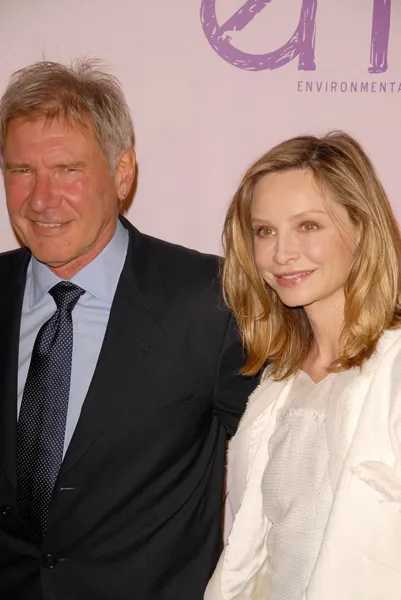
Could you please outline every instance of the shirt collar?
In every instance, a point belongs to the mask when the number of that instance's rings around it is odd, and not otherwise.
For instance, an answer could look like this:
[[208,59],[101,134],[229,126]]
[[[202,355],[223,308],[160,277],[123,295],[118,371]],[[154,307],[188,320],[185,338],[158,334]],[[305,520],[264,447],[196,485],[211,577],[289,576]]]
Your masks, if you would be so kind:
[[[72,277],[69,281],[79,286],[91,295],[104,302],[111,305],[114,297],[120,275],[124,264],[128,246],[129,233],[118,220],[115,233],[108,245],[87,265]],[[31,308],[40,302],[52,287],[62,280],[45,265],[32,256],[28,271],[28,279],[32,282],[28,290],[29,306]]]

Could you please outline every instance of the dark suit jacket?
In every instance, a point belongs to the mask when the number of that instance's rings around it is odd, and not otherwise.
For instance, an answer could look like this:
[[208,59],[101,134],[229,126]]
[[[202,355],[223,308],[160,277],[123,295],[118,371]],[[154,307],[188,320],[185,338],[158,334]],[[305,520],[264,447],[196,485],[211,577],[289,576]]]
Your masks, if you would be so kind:
[[97,366],[74,434],[59,473],[52,500],[46,536],[41,542],[21,521],[16,503],[16,440],[17,370],[20,320],[29,250],[23,249],[0,254],[0,599],[10,600],[200,600],[221,550],[221,516],[226,436],[233,433],[256,381],[237,375],[243,356],[232,320],[222,301],[218,280],[218,259],[140,234],[130,223],[122,219],[130,235],[128,254],[117,289]]

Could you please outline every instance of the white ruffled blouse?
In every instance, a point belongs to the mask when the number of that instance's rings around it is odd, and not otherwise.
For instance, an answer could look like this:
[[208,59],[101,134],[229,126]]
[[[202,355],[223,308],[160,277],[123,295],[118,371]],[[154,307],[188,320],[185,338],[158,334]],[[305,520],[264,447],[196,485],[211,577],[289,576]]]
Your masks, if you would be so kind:
[[300,371],[293,382],[286,401],[278,415],[275,429],[268,443],[269,458],[262,480],[263,505],[266,516],[272,524],[267,539],[271,588],[267,600],[301,600],[305,595],[320,548],[333,499],[333,489],[336,483],[331,476],[326,424],[329,413],[327,409],[329,404],[335,403],[342,391],[358,374],[358,370],[330,374],[316,385],[305,372]]
[[[325,386],[331,386],[329,395],[325,394],[325,416],[315,419],[300,416],[294,432],[295,416],[290,417],[289,395],[294,379],[274,383],[267,375],[251,396],[229,450],[227,485],[229,504],[235,515],[227,543],[205,593],[204,600],[271,600],[273,592],[279,598],[279,591],[272,592],[273,574],[275,590],[282,584],[281,598],[302,596],[306,586],[305,600],[401,600],[401,330],[384,332],[374,354],[357,373],[347,372],[351,379],[348,386],[342,376],[334,375],[317,386],[317,399]],[[288,565],[296,565],[290,579],[298,582],[293,590],[285,584],[284,569],[289,569]],[[313,492],[299,482],[299,470],[308,464],[308,482]],[[303,511],[303,506],[315,507],[319,480],[323,486],[319,498],[319,510]],[[326,467],[316,457],[324,452],[324,428],[327,434]],[[306,393],[299,396],[304,412],[306,402],[312,401],[312,395]],[[293,393],[291,411],[298,410]],[[305,537],[314,537],[313,543],[305,544]],[[283,451],[286,443],[292,448]],[[281,480],[277,474],[286,472]],[[287,551],[290,555],[279,561]]]

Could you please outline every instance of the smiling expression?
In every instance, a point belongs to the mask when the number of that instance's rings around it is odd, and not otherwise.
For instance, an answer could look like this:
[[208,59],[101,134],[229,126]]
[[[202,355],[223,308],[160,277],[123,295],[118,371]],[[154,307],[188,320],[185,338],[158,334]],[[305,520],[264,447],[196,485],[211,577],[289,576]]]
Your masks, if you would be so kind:
[[55,271],[62,269],[70,276],[91,261],[111,239],[115,230],[118,216],[118,205],[116,180],[96,139],[91,128],[83,129],[74,124],[61,119],[46,121],[43,117],[32,121],[19,118],[10,121],[5,144],[5,167],[4,178],[8,210],[14,229],[21,240],[32,252],[35,257]]
[[302,306],[306,308],[318,304],[332,307],[344,303],[344,285],[355,250],[358,233],[356,226],[352,223],[345,208],[332,200],[326,198],[318,188],[310,171],[294,170],[266,175],[255,185],[251,209],[252,226],[254,241],[254,255],[257,268],[268,285],[276,292],[283,303],[290,307]]

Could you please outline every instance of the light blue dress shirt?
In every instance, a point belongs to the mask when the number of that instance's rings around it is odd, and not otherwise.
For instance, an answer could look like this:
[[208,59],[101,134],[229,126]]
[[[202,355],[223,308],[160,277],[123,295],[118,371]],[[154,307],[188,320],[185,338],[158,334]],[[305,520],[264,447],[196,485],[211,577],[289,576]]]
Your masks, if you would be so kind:
[[[70,392],[64,444],[64,455],[68,447],[78,421],[85,398],[95,370],[106,329],[114,296],[127,253],[129,234],[119,221],[113,238],[97,257],[69,280],[87,291],[79,299],[72,313],[73,325],[73,348]],[[18,373],[18,416],[34,343],[40,328],[56,311],[56,304],[48,291],[61,280],[49,268],[32,257],[28,266],[23,302],[20,331]]]

